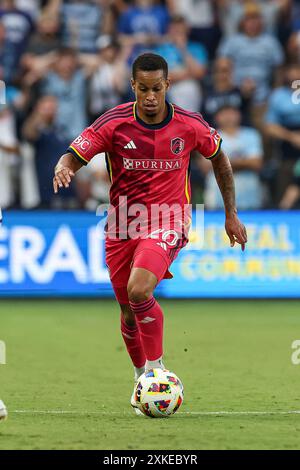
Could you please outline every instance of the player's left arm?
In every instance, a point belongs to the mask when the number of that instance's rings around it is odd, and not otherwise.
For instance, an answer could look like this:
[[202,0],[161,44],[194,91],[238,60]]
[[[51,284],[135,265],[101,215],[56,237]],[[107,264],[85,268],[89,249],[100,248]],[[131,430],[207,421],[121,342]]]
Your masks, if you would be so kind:
[[237,211],[235,197],[235,188],[232,168],[228,157],[221,149],[217,156],[211,160],[215,177],[222,195],[224,203],[226,220],[225,223],[225,229],[230,241],[231,247],[235,246],[235,242],[239,243],[244,251],[247,240],[247,234],[245,226],[242,224],[237,215]]
[[211,161],[216,180],[222,195],[224,203],[226,219],[225,224],[225,229],[230,241],[232,247],[237,243],[241,244],[243,252],[247,241],[247,235],[245,227],[240,221],[237,215],[235,196],[235,188],[232,168],[229,160],[227,156],[221,148],[222,140],[220,134],[206,122],[200,114],[193,115],[195,122],[193,123],[195,131],[195,145],[194,149],[200,152],[202,156]]

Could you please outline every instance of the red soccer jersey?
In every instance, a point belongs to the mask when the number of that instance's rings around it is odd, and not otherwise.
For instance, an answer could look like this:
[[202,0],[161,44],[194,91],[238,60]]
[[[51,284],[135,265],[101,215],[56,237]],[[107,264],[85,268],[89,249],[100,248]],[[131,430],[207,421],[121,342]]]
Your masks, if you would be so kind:
[[210,159],[218,155],[221,144],[221,139],[218,133],[212,128],[208,124],[199,113],[190,112],[168,102],[168,116],[162,123],[153,125],[146,124],[138,116],[136,110],[136,103],[131,102],[116,107],[105,113],[72,142],[68,150],[85,165],[97,154],[105,151],[107,166],[111,182],[110,197],[110,203],[116,209],[120,208],[120,196],[126,196],[128,209],[134,204],[142,204],[149,208],[155,204],[181,205],[190,204],[190,155],[193,150],[198,150],[205,158]]

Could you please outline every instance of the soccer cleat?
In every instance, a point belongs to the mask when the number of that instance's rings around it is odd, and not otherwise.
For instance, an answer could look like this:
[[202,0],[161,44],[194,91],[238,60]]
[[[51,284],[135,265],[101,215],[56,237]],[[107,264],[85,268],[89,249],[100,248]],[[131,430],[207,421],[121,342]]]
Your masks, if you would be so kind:
[[0,420],[4,420],[6,419],[8,415],[7,410],[2,400],[0,400]]
[[137,404],[135,395],[136,383],[135,383],[133,392],[131,398],[131,402],[130,400],[131,405],[133,408],[137,416],[143,416],[143,414],[139,409]]
[[153,369],[160,369],[164,370],[166,369],[162,361],[162,358],[157,359],[159,360],[153,361],[148,361],[147,359],[145,367],[146,372]]
[[145,364],[144,366],[140,368],[134,367],[134,380],[135,384],[137,383],[139,378],[145,371]]
[[139,369],[137,368],[135,368],[134,391],[133,389],[133,391],[130,402],[137,416],[143,416],[143,414],[138,408],[138,406],[136,400],[136,386],[138,382],[139,377],[145,372],[145,368],[143,367]]

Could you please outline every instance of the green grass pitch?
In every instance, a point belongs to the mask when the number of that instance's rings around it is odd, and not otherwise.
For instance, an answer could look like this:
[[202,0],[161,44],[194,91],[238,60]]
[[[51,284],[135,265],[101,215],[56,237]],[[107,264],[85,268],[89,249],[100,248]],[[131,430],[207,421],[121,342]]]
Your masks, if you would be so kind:
[[300,337],[300,301],[161,301],[165,314],[165,362],[168,368],[178,374],[185,386],[185,400],[180,412],[170,419],[153,419],[136,417],[129,404],[133,381],[133,372],[119,333],[119,308],[113,301],[55,301],[38,300],[34,301],[0,301],[0,339],[5,341],[7,350],[7,365],[0,365],[0,397],[8,407],[9,420],[0,422],[0,449],[253,449],[300,449],[300,414],[288,412],[300,410],[300,366],[291,364],[292,342]]

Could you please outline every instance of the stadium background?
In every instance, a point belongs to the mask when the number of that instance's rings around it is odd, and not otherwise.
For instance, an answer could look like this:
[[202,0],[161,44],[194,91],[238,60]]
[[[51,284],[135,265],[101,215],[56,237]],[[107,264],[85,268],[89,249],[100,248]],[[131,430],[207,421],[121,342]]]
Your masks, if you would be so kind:
[[[300,65],[300,0],[245,1],[241,0],[90,0],[0,0],[0,77],[2,86],[0,116],[0,205],[4,213],[0,236],[0,337],[7,345],[7,364],[1,367],[0,393],[12,416],[1,430],[0,448],[99,448],[103,449],[298,448],[299,371],[290,361],[291,345],[299,334],[299,301],[219,301],[215,298],[299,298],[300,264],[300,115],[299,95]],[[193,204],[205,204],[204,237],[193,228],[191,242],[173,265],[174,280],[163,282],[158,290],[166,316],[166,361],[183,380],[187,391],[184,411],[169,423],[141,422],[137,436],[135,418],[127,407],[132,386],[130,367],[118,330],[118,306],[114,301],[100,297],[112,297],[96,213],[97,204],[107,201],[109,184],[102,154],[78,173],[72,189],[52,196],[52,170],[71,140],[97,116],[116,104],[133,99],[129,89],[130,67],[135,56],[145,50],[157,51],[168,59],[173,87],[169,99],[188,109],[199,111],[220,131],[235,174],[238,205],[250,237],[245,253],[238,247],[231,249],[225,234],[222,203],[209,166],[199,155],[193,155],[192,169]],[[212,300],[170,300],[178,297],[191,298],[204,297]]]
[[[298,209],[300,198],[300,118],[296,79],[300,76],[300,5],[298,1],[280,0],[262,2],[226,0],[110,1],[2,0],[0,14],[1,78],[6,87],[6,105],[1,104],[0,125],[0,204],[4,213],[4,227],[1,231],[0,282],[2,295],[62,295],[67,294],[112,295],[103,268],[103,244],[92,256],[97,274],[79,272],[89,270],[87,257],[96,242],[88,234],[98,222],[95,213],[98,204],[108,200],[109,185],[103,155],[97,156],[89,167],[81,170],[72,188],[54,198],[51,177],[58,157],[86,125],[112,106],[133,99],[129,87],[130,67],[137,54],[149,50],[161,53],[169,63],[173,86],[169,99],[192,111],[200,111],[209,122],[220,130],[235,173],[238,208],[245,211],[264,211],[262,216],[256,212],[243,216],[249,225],[249,243],[245,255],[227,248],[222,232],[223,220],[219,213],[213,215],[208,211],[222,211],[222,202],[209,164],[198,154],[192,158],[192,182],[193,204],[205,204],[205,245],[199,245],[199,234],[193,234],[192,253],[182,253],[174,266],[175,280],[162,286],[159,294],[167,296],[246,296],[297,296],[300,272],[299,233],[299,214],[282,210]],[[73,253],[63,253],[68,243],[53,246],[63,230],[66,238],[74,236]],[[55,273],[43,276],[43,260],[56,264]],[[64,215],[54,215],[59,209]],[[54,249],[56,258],[51,262]]]

